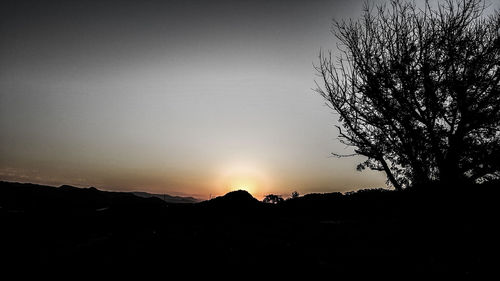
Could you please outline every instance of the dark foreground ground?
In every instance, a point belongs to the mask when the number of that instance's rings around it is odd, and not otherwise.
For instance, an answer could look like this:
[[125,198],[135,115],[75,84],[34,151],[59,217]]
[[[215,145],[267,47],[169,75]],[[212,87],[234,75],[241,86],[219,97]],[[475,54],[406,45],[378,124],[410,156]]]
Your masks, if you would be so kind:
[[369,274],[384,273],[412,275],[444,274],[476,277],[496,273],[496,252],[498,217],[498,183],[476,186],[447,188],[429,187],[400,192],[377,190],[369,190],[343,195],[339,193],[307,195],[275,205],[261,203],[245,192],[234,192],[210,201],[194,204],[169,204],[157,198],[142,198],[126,193],[103,192],[93,188],[51,187],[28,184],[0,182],[0,208],[1,238],[0,243],[3,267],[82,268],[131,268],[170,273],[189,268],[193,269],[224,270],[228,268],[249,271],[269,270],[292,272],[299,270],[323,270],[333,275],[358,273]]

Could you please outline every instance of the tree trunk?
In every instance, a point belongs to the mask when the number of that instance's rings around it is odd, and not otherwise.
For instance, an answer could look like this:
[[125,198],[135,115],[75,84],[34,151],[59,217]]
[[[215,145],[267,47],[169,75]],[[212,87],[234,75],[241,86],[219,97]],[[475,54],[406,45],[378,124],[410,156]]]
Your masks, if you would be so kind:
[[444,186],[451,187],[464,183],[465,177],[461,172],[459,168],[459,158],[455,149],[451,148],[448,152],[442,166],[440,173],[440,181]]
[[385,172],[389,180],[397,191],[401,191],[402,189],[402,187],[400,183],[398,182],[397,181],[391,171],[386,161],[385,161],[382,156],[379,160],[379,161],[382,165]]

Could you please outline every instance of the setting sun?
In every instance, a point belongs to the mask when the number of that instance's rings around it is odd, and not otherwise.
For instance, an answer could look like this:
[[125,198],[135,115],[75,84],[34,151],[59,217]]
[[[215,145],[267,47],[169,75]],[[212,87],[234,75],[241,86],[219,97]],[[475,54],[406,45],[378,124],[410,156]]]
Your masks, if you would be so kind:
[[238,163],[229,165],[222,172],[219,180],[216,184],[219,193],[224,194],[231,191],[240,190],[245,190],[255,197],[260,198],[266,191],[270,183],[268,178],[264,172],[258,169],[256,165]]
[[238,190],[244,190],[252,194],[255,193],[256,189],[256,185],[251,180],[247,179],[235,179],[230,185],[229,187],[231,191]]

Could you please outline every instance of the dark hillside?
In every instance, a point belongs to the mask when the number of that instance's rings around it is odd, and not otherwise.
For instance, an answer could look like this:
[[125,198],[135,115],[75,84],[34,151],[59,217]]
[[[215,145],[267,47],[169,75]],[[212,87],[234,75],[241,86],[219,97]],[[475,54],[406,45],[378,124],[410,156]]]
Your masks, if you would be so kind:
[[280,204],[263,204],[244,191],[236,191],[214,199],[196,204],[168,204],[157,198],[142,198],[126,193],[105,192],[92,188],[83,189],[66,186],[54,187],[2,182],[0,189],[0,216],[3,227],[1,239],[3,253],[13,265],[69,266],[84,265],[90,268],[105,266],[161,267],[166,270],[178,270],[182,268],[216,268],[220,266],[237,268],[273,268],[320,269],[335,274],[372,274],[376,273],[405,274],[440,274],[466,276],[481,276],[494,268],[492,246],[499,235],[496,229],[498,184],[488,184],[451,189],[419,188],[399,192],[383,190],[365,190],[351,193],[311,194],[285,201]]

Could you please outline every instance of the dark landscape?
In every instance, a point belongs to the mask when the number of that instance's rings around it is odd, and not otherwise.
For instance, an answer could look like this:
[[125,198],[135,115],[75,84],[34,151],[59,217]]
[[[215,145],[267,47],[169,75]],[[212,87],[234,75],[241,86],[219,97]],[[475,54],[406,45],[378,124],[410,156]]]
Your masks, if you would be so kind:
[[301,278],[308,280],[394,277],[400,279],[444,279],[499,280],[498,262],[500,167],[500,1],[496,0],[285,0],[147,0],[64,0],[5,0],[0,9],[0,267],[2,280],[24,279],[25,275],[63,275],[64,280],[109,277],[145,280],[151,274],[163,279],[220,279],[227,276],[234,280]]
[[446,188],[421,188],[417,190],[391,191],[379,189],[347,193],[309,194],[274,204],[260,202],[245,191],[235,191],[208,201],[182,204],[169,203],[157,198],[142,198],[129,193],[99,191],[94,188],[56,187],[6,182],[0,182],[0,212],[2,224],[1,252],[13,265],[67,268],[73,266],[93,268],[112,267],[159,268],[169,271],[187,267],[200,268],[227,268],[238,269],[253,268],[263,270],[289,268],[324,269],[331,273],[346,274],[398,273],[413,274],[450,274],[462,276],[484,276],[495,269],[493,244],[497,240],[498,182],[475,186],[454,187],[453,192]]

